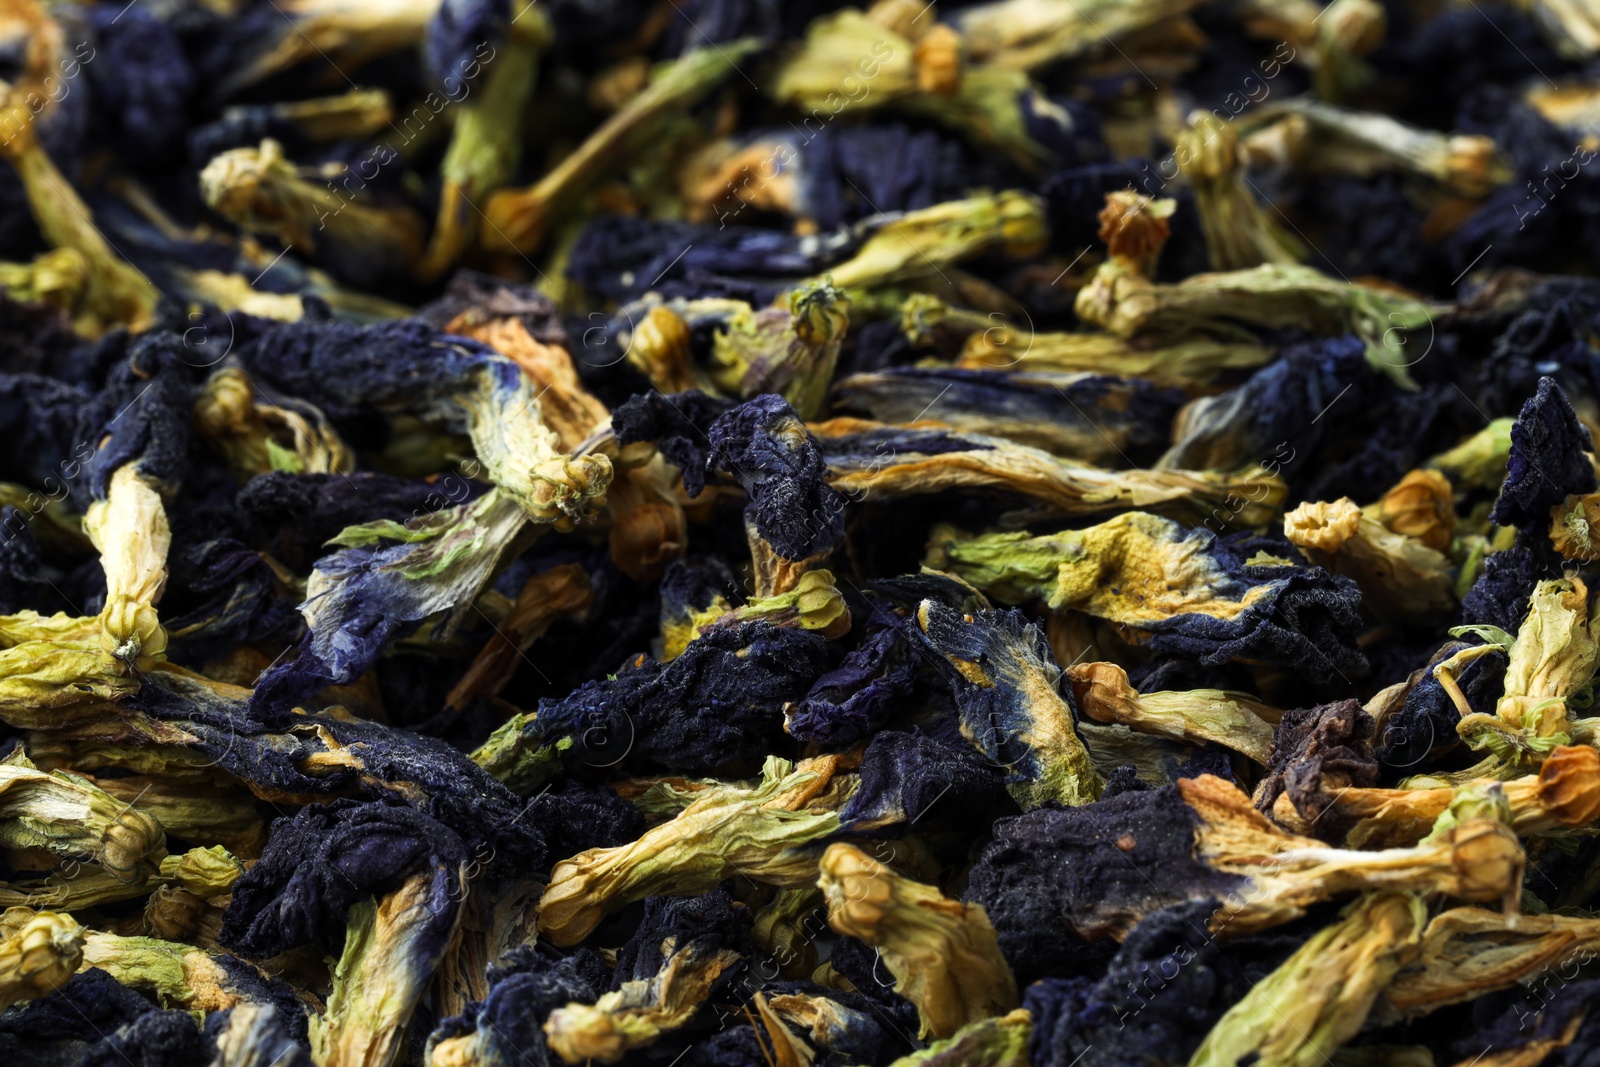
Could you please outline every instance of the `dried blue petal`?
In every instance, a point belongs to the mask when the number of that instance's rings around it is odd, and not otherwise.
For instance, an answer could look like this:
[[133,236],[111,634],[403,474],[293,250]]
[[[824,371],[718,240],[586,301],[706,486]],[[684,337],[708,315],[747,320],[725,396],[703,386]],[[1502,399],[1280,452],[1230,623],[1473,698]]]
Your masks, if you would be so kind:
[[1511,449],[1506,480],[1489,520],[1497,525],[1542,532],[1549,526],[1550,510],[1570,495],[1594,492],[1596,482],[1593,467],[1586,453],[1594,448],[1589,430],[1579,421],[1564,393],[1551,378],[1541,378],[1536,395],[1524,405],[1511,429]]
[[840,665],[819,677],[802,699],[786,710],[785,730],[795,738],[831,746],[847,745],[872,734],[907,703],[914,688],[919,661],[900,624],[894,623],[872,628],[857,647],[846,654]]
[[471,81],[468,71],[476,72],[485,63],[493,60],[498,49],[504,46],[512,12],[512,0],[443,0],[429,22],[425,39],[424,56],[432,73],[452,99]]
[[1004,773],[962,738],[941,738],[928,733],[884,730],[874,734],[862,757],[859,786],[839,815],[844,832],[867,835],[879,830],[893,836],[915,831],[923,820],[987,827],[993,813],[1012,807],[1005,789]]
[[573,742],[567,758],[603,768],[631,758],[679,771],[707,772],[731,763],[761,759],[781,734],[783,705],[800,697],[826,667],[827,642],[819,633],[753,621],[730,627],[714,627],[692,640],[681,655],[667,663],[642,658],[611,677],[586,683],[564,699],[540,701],[536,729],[546,745],[567,737]]
[[379,896],[398,887],[409,875],[430,866],[452,867],[467,861],[467,851],[459,836],[433,818],[400,803],[341,801],[326,805],[309,805],[291,817],[274,820],[262,858],[234,885],[219,940],[229,949],[255,958],[266,958],[305,944],[319,944],[330,952],[337,952],[350,906],[370,896]]
[[[169,655],[195,665],[223,657],[241,644],[255,644],[267,647],[295,640],[301,628],[293,600],[282,593],[277,576],[258,553],[232,539],[216,539],[192,546],[171,561],[171,584],[182,589],[189,599],[199,595],[204,599],[183,613],[170,615],[165,624],[173,636],[169,642]],[[170,612],[179,597],[169,597],[164,606]]]
[[687,392],[669,395],[653,393],[635,395],[612,411],[612,425],[619,442],[625,445],[642,441],[653,442],[664,458],[681,472],[685,489],[691,498],[698,497],[705,484],[708,452],[711,446],[710,429],[717,420],[735,406],[730,402],[693,389]]
[[843,497],[828,485],[828,468],[818,443],[784,398],[770,394],[754,398],[719,417],[711,426],[707,468],[731,476],[747,493],[746,519],[760,536],[783,558],[799,561],[831,550],[843,540]]
[[558,958],[529,946],[519,946],[489,969],[489,995],[481,1002],[471,1004],[464,1015],[443,1020],[430,1039],[430,1048],[454,1040],[472,1048],[464,1060],[480,1067],[553,1067],[561,1062],[548,1048],[542,1025],[552,1010],[572,1002],[591,1003],[605,991],[611,975],[593,949],[581,949],[570,957]]
[[125,10],[91,7],[86,11],[94,33],[94,61],[84,64],[89,76],[93,113],[114,150],[121,156],[153,169],[184,145],[195,78],[178,36],[150,10],[138,7]]

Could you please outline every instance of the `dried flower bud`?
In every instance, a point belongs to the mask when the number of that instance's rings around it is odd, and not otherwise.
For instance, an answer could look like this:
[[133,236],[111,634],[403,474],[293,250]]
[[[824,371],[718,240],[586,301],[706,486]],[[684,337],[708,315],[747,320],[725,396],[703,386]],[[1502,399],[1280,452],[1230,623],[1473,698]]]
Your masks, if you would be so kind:
[[18,1002],[48,995],[66,983],[76,971],[82,956],[84,931],[70,916],[18,907],[9,909],[0,915],[0,931],[5,937],[0,943],[0,1004],[9,1006]]
[[1143,275],[1150,276],[1170,233],[1169,219],[1177,209],[1177,202],[1171,199],[1154,199],[1132,191],[1122,190],[1107,194],[1105,205],[1098,217],[1100,225],[1098,235],[1111,256],[1128,260]]
[[202,928],[202,922],[213,910],[200,898],[182,888],[161,885],[146,903],[144,917],[147,928],[154,937],[169,941],[191,941]]
[[1336,552],[1355,536],[1361,519],[1361,509],[1347,497],[1333,502],[1310,502],[1302,504],[1284,518],[1284,532],[1286,537],[1301,548],[1330,553]]
[[1448,479],[1435,469],[1417,469],[1409,472],[1370,509],[1370,516],[1392,531],[1415,539],[1431,548],[1441,551],[1447,550],[1452,542],[1456,519],[1453,490]]

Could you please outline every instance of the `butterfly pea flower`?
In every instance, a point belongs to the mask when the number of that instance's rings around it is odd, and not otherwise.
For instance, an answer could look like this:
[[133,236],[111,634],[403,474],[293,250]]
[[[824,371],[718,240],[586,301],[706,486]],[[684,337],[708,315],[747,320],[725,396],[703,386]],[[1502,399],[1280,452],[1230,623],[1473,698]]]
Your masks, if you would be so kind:
[[1025,810],[1052,802],[1076,806],[1091,802],[1099,796],[1103,782],[1074,726],[1071,708],[1055,686],[1060,673],[1041,634],[1018,610],[965,613],[929,599],[917,608],[916,621],[928,646],[949,664],[964,736],[990,760],[1007,770],[1007,790]]
[[1155,466],[1159,468],[1230,469],[1255,461],[1288,477],[1308,466],[1321,440],[1318,415],[1344,393],[1372,389],[1374,376],[1366,365],[1361,344],[1351,336],[1324,341],[1284,346],[1278,358],[1250,375],[1243,383],[1221,394],[1199,397],[1184,407],[1173,424],[1173,445]]
[[187,470],[194,392],[182,337],[169,330],[148,333],[130,345],[128,357],[114,365],[105,387],[81,415],[80,428],[97,449],[86,465],[89,475],[73,484],[73,497],[85,501],[84,530],[100,555],[106,582],[105,602],[100,614],[103,646],[127,672],[144,668],[165,652],[168,638],[155,609],[167,586],[167,555],[172,541],[165,500],[175,493]]
[[1403,846],[1424,838],[1461,790],[1499,788],[1508,806],[1510,821],[1519,835],[1528,836],[1588,825],[1600,814],[1600,782],[1593,777],[1600,763],[1592,747],[1561,746],[1554,749],[1536,773],[1500,782],[1481,780],[1451,789],[1442,784],[1431,787],[1394,789],[1355,787],[1336,793],[1331,806],[1341,821],[1354,822],[1345,838],[1352,848]]
[[1596,486],[1594,464],[1589,455],[1594,447],[1591,432],[1577,417],[1566,394],[1553,378],[1541,377],[1536,394],[1524,404],[1510,430],[1511,443],[1506,476],[1490,519],[1495,525],[1544,532],[1551,509],[1571,495],[1593,492]]
[[22,729],[60,729],[65,715],[77,723],[118,718],[117,703],[137,690],[140,684],[103,646],[100,620],[60,614],[45,617],[29,610],[0,620],[0,719]]
[[1231,473],[1203,470],[1110,470],[1079,463],[997,437],[927,428],[894,426],[844,417],[810,425],[826,456],[832,488],[851,497],[884,496],[891,498],[922,495],[954,489],[999,489],[1025,498],[1039,516],[1068,517],[1134,507],[1167,510],[1201,519],[1209,514],[1226,524],[1254,525],[1265,521],[1285,493],[1281,479],[1261,468]]
[[[261,839],[264,829],[256,804],[248,791],[234,783],[208,782],[203,785],[157,776],[131,774],[103,775],[74,771],[78,775],[124,803],[136,804],[157,819],[164,831],[186,842],[212,842],[219,846],[245,851]],[[62,769],[54,766],[45,766],[49,770]]]
[[849,7],[812,20],[799,47],[779,62],[766,93],[779,103],[807,113],[801,124],[807,130],[826,125],[826,118],[843,112],[887,108],[905,116],[926,118],[958,133],[981,150],[1000,152],[1017,165],[1034,172],[1053,159],[1054,153],[1030,122],[1070,132],[1072,122],[1044,97],[1024,71],[997,68],[971,69],[962,63],[960,37],[931,14],[899,22],[882,3],[865,12]]
[[609,912],[629,902],[664,893],[683,895],[706,891],[734,873],[782,888],[800,888],[815,878],[816,850],[805,847],[840,829],[839,809],[857,785],[854,776],[843,772],[839,757],[821,757],[796,763],[769,756],[759,785],[729,784],[705,790],[672,819],[650,829],[632,843],[615,848],[593,849],[556,863],[539,909],[539,931],[556,946],[569,946],[585,938]]
[[[60,252],[74,252],[78,258],[71,270],[82,269],[82,291],[72,303],[73,328],[85,336],[96,337],[120,326],[139,331],[153,325],[160,294],[148,278],[120,256],[94,224],[89,208],[37,141],[30,127],[12,137],[0,140],[0,152],[21,179],[33,217],[48,243]],[[59,288],[59,283],[40,278],[38,266],[34,267],[32,285],[47,284]],[[56,271],[66,266],[67,261],[60,255],[52,262]],[[0,115],[0,125],[15,112],[16,105]]]
[[1389,169],[1429,178],[1451,194],[1479,199],[1513,178],[1512,168],[1492,138],[1475,134],[1446,134],[1409,126],[1386,115],[1349,110],[1308,98],[1271,102],[1252,115],[1248,122],[1258,130],[1246,138],[1246,153],[1260,146],[1272,163],[1286,163],[1301,172],[1351,174],[1362,177]]
[[1310,561],[1333,573],[1351,577],[1362,589],[1363,601],[1382,615],[1420,621],[1444,619],[1455,606],[1454,583],[1449,557],[1414,537],[1399,533],[1384,525],[1374,513],[1360,508],[1347,497],[1331,502],[1305,502],[1284,517],[1284,534]]
[[1241,270],[1267,264],[1299,264],[1308,257],[1305,246],[1258,203],[1246,173],[1239,131],[1234,123],[1224,121],[1210,111],[1196,110],[1189,115],[1186,127],[1176,137],[1174,158],[1181,172],[1191,183],[1213,271]]
[[[677,658],[665,663],[641,657],[612,677],[588,682],[563,699],[543,699],[536,714],[508,720],[474,755],[482,767],[503,780],[537,788],[544,775],[562,765],[614,766],[630,759],[691,771],[708,771],[729,763],[759,759],[782,724],[782,707],[812,683],[825,667],[826,641],[821,633],[807,628],[776,625],[757,619],[706,628]],[[835,591],[824,598],[824,614],[837,597]],[[806,587],[796,592],[800,600],[818,591]]]
[[1256,787],[1253,798],[1258,809],[1268,814],[1281,826],[1304,835],[1336,840],[1350,826],[1338,804],[1346,790],[1376,786],[1381,771],[1372,741],[1375,727],[1372,717],[1353,699],[1285,711],[1275,729],[1267,759],[1267,772]]
[[120,256],[96,226],[89,208],[57,162],[75,155],[72,130],[81,130],[81,100],[62,90],[66,70],[83,70],[85,48],[91,61],[97,52],[87,39],[69,48],[63,26],[39,5],[23,1],[11,11],[11,26],[25,31],[19,66],[0,94],[0,154],[14,170],[34,221],[49,247],[74,250],[82,258],[85,292],[75,308],[74,325],[83,335],[96,337],[120,325],[138,331],[153,325],[159,294],[149,280]]
[[334,422],[354,413],[410,414],[466,429],[490,482],[515,498],[537,522],[573,523],[585,517],[611,481],[610,461],[602,456],[566,456],[544,418],[530,380],[517,364],[482,343],[455,337],[416,319],[370,326],[333,322],[301,322],[270,326],[237,352],[251,377],[297,397],[314,397]]
[[150,814],[116,799],[84,778],[61,771],[40,772],[19,748],[0,762],[0,842],[11,848],[42,848],[66,859],[88,859],[119,880],[133,886],[142,886],[156,870],[165,853],[166,840],[160,825]]
[[569,956],[558,958],[529,946],[517,946],[488,968],[488,992],[463,1015],[443,1020],[429,1038],[426,1062],[432,1067],[504,1067],[529,1061],[547,1067],[552,1062],[542,1025],[553,1010],[571,1003],[593,1003],[607,990],[613,974],[593,949],[581,949]]
[[[483,342],[517,364],[537,388],[542,420],[556,435],[560,448],[594,465],[603,461],[591,453],[593,436],[607,417],[606,407],[583,387],[564,345],[565,335],[554,322],[555,306],[535,289],[497,284],[485,290],[468,280],[447,292],[434,317],[445,320],[445,330]],[[611,526],[609,537],[614,562],[631,576],[645,581],[656,576],[667,562],[682,552],[686,538],[682,507],[672,488],[665,465],[651,457],[629,459],[619,454],[606,500]],[[467,308],[450,317],[448,309],[464,301]],[[545,335],[545,342],[534,336],[533,329]]]
[[829,923],[836,932],[857,938],[877,947],[889,971],[896,977],[895,990],[917,1005],[921,1019],[921,1036],[950,1037],[971,1021],[1002,1015],[1018,1005],[1016,985],[981,906],[947,900],[935,888],[906,878],[851,845],[835,842],[821,857],[819,882],[829,906]]
[[817,416],[825,409],[828,389],[848,324],[849,297],[826,281],[793,289],[787,296],[786,307],[776,306],[731,317],[725,329],[716,333],[712,345],[710,379],[723,392],[746,400],[762,394],[781,394],[803,419]]
[[384,1067],[397,1061],[402,1050],[408,1026],[456,932],[464,893],[464,867],[439,863],[412,874],[380,899],[366,899],[350,907],[342,952],[333,973],[333,984],[323,1012],[311,1019],[310,1036],[313,1062],[331,1067],[372,1064]]
[[1126,259],[1112,255],[1102,264],[1074,301],[1079,319],[1123,338],[1201,328],[1225,331],[1230,321],[1268,330],[1293,326],[1331,334],[1353,333],[1366,347],[1368,363],[1403,385],[1408,383],[1405,333],[1424,329],[1433,321],[1430,306],[1421,300],[1372,287],[1335,280],[1308,266],[1274,263],[1238,270],[1194,275],[1178,283],[1154,282]]
[[[404,206],[389,206],[354,198],[332,184],[344,178],[342,165],[327,178],[308,177],[305,170],[287,158],[281,144],[269,138],[256,147],[231,149],[212,159],[200,173],[201,194],[208,206],[247,232],[271,235],[285,245],[315,259],[338,276],[369,289],[388,271],[405,270],[417,261],[423,253],[423,223],[414,210]],[[394,153],[383,145],[372,159],[377,160]]]
[[101,614],[105,648],[120,662],[131,665],[164,652],[168,639],[154,608],[166,586],[166,558],[170,543],[170,530],[161,495],[135,464],[126,464],[111,475],[103,498],[90,506],[84,518],[85,530],[100,553],[107,584],[106,605]]
[[1504,688],[1492,714],[1474,711],[1453,676],[1470,659],[1487,654],[1490,645],[1468,647],[1432,668],[1462,715],[1456,731],[1473,748],[1490,754],[1468,773],[1493,777],[1514,777],[1523,770],[1536,768],[1555,748],[1571,743],[1574,726],[1568,702],[1594,678],[1599,653],[1594,623],[1589,617],[1587,585],[1577,577],[1538,583],[1530,599],[1528,613],[1515,638],[1495,628],[1469,627],[1465,631],[1487,636],[1508,654]]
[[611,990],[590,1004],[572,1003],[552,1010],[543,1028],[550,1047],[565,1063],[617,1062],[633,1049],[646,1047],[689,1022],[707,1000],[725,986],[749,951],[750,913],[720,889],[693,898],[654,897],[647,900],[641,926],[620,953]]
[[[1347,581],[1272,553],[1249,552],[1256,542],[1247,537],[1218,538],[1208,529],[1187,529],[1168,519],[1133,511],[1086,529],[1033,538],[1025,533],[965,534],[946,527],[936,528],[930,540],[929,564],[963,577],[1005,603],[1023,603],[1039,597],[1055,612],[1078,611],[1114,624],[1133,642],[1214,665],[1232,659],[1290,664],[1318,679],[1363,669],[1364,658],[1354,643],[1360,620],[1354,587]],[[1295,621],[1287,627],[1277,618],[1279,611]]]
[[1518,529],[1515,545],[1488,554],[1473,585],[1462,599],[1463,615],[1474,622],[1510,631],[1523,625],[1538,582],[1558,577],[1565,568],[1549,537],[1550,512],[1570,496],[1587,494],[1596,490],[1592,436],[1555,380],[1547,376],[1539,378],[1535,395],[1524,403],[1511,430],[1506,473],[1489,520],[1495,527]]
[[1168,443],[1171,423],[1181,402],[1179,397],[1136,378],[1119,378],[1108,375],[986,370],[894,368],[875,373],[851,375],[835,384],[835,408],[862,412],[879,422],[898,423],[929,419],[960,432],[999,437],[1089,463],[1110,467],[1134,465],[1140,458],[1150,459]]
[[470,504],[428,513],[403,524],[387,520],[346,529],[332,542],[343,549],[320,560],[306,584],[306,598],[301,607],[309,631],[295,658],[262,674],[252,700],[262,708],[308,699],[330,684],[347,685],[369,669],[391,642],[430,616],[442,615],[444,621],[437,633],[448,634],[470,609],[502,555],[526,527],[528,514],[514,496],[496,489]]
[[226,894],[242,872],[241,862],[221,846],[209,846],[174,855],[163,856],[147,881],[139,885],[133,885],[102,868],[79,867],[53,871],[44,879],[16,880],[0,884],[0,905],[60,908],[64,910],[79,910],[171,891],[180,891],[197,899],[207,899]]
[[765,597],[790,591],[813,558],[825,556],[843,540],[843,498],[828,482],[830,473],[820,443],[783,398],[769,393],[737,406],[716,419],[709,429],[705,469],[726,474],[743,487],[748,499],[745,511],[747,535],[752,550],[756,595]]
[[[661,301],[654,293],[623,307],[613,321],[618,324],[617,341],[631,363],[645,373],[663,394],[694,388],[748,400],[763,394],[780,394],[804,417],[814,417],[824,409],[827,390],[849,322],[850,297],[825,281],[793,288],[769,306],[758,309],[741,300],[721,298]],[[711,332],[710,363],[702,366],[691,361],[691,338],[695,332]]]
[[93,930],[85,931],[80,971],[98,967],[123,985],[146,994],[163,1006],[206,1013],[225,1010],[241,1003],[277,1001],[288,989],[249,964],[225,952],[209,952],[181,942],[171,942],[143,936],[127,936]]
[[921,277],[975,256],[996,252],[1020,259],[1036,253],[1049,238],[1041,200],[1031,194],[1010,190],[1001,193],[944,203],[921,209],[873,218],[861,224],[874,231],[849,258],[832,266],[816,281],[847,289],[878,287]]
[[580,194],[611,171],[627,163],[663,132],[669,122],[702,100],[738,70],[738,64],[764,46],[760,39],[748,38],[711,47],[695,48],[663,67],[654,76],[649,86],[614,113],[579,146],[533,186],[496,192],[483,207],[487,226],[480,237],[486,249],[530,253],[537,249],[558,213],[574,205]]
[[[1168,786],[1120,794],[1082,808],[1040,809],[996,823],[995,836],[970,874],[968,898],[984,906],[998,933],[1002,952],[1011,960],[1029,960],[1041,928],[1073,931],[1082,940],[1123,939],[1141,920],[1160,908],[1192,900],[1218,900],[1205,925],[1217,936],[1233,938],[1276,926],[1301,916],[1310,905],[1356,892],[1383,890],[1444,894],[1470,901],[1501,901],[1520,884],[1524,853],[1512,831],[1492,818],[1466,818],[1440,840],[1411,847],[1371,851],[1333,848],[1274,826],[1237,787],[1210,774]],[[1056,932],[1057,951],[1072,951],[1075,939]]]
[[[432,237],[417,270],[424,278],[438,277],[450,269],[477,239],[481,217],[475,205],[509,181],[521,157],[521,121],[536,82],[541,58],[551,43],[554,34],[547,15],[538,7],[523,8],[501,31],[499,45],[490,45],[492,62],[481,64],[465,52],[453,62],[434,62],[447,87],[461,82],[466,69],[482,69],[482,81],[460,99],[449,146],[440,165],[442,184]],[[453,6],[441,3],[438,16],[442,18]],[[499,17],[504,20],[511,13],[500,10]],[[507,4],[481,5],[504,8]],[[479,54],[482,41],[472,51]]]
[[1290,959],[1243,996],[1210,1031],[1191,1061],[1196,1067],[1235,1063],[1240,1056],[1254,1052],[1265,1067],[1310,1067],[1356,1036],[1384,990],[1402,967],[1416,958],[1427,919],[1426,908],[1416,894],[1382,891],[1364,894],[1346,908],[1339,921],[1312,936]]
[[286,397],[275,403],[258,396],[250,376],[238,367],[223,367],[212,374],[195,401],[195,428],[225,455],[243,481],[256,474],[279,470],[295,473],[347,473],[354,468],[354,456],[326,417],[311,404]]
[[1126,672],[1114,663],[1098,662],[1073,665],[1066,672],[1075,702],[1083,714],[1098,722],[1122,722],[1137,730],[1189,742],[1216,742],[1245,755],[1266,766],[1276,721],[1283,713],[1245,694],[1208,690],[1139,693],[1129,682]]
[[1485,908],[1457,907],[1436,914],[1423,929],[1418,955],[1401,969],[1385,990],[1379,1007],[1410,1018],[1520,983],[1529,983],[1554,968],[1568,969],[1590,959],[1599,946],[1600,927],[1590,918],[1550,914],[1509,917]]

